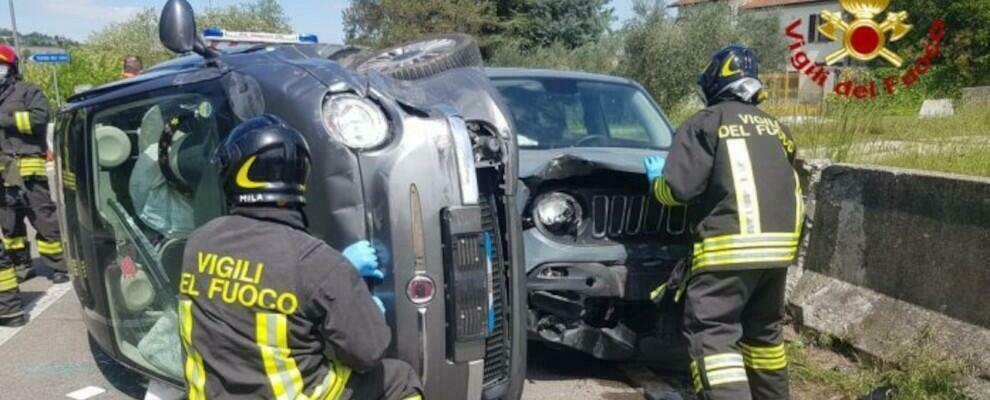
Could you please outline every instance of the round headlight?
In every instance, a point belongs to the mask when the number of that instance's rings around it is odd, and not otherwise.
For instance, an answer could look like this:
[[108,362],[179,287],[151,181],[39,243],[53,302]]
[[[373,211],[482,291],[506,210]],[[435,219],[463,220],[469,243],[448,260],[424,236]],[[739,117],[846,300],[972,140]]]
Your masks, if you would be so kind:
[[551,233],[560,235],[565,234],[576,233],[579,226],[582,220],[582,210],[580,205],[576,199],[572,196],[564,193],[556,192],[541,196],[537,201],[534,208],[534,219],[539,226]]
[[328,131],[334,138],[350,148],[359,149],[370,149],[381,145],[387,140],[389,127],[386,117],[378,105],[368,100],[353,94],[343,94],[333,96],[325,102],[323,109],[323,117]]

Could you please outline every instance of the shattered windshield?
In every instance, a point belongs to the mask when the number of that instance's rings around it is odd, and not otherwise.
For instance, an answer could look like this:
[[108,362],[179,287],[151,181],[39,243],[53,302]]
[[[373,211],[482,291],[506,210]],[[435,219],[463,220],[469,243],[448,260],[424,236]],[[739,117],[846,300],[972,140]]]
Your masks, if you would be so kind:
[[604,147],[665,148],[670,145],[672,136],[670,126],[646,93],[632,85],[568,78],[495,78],[493,82],[509,106],[516,126],[519,148],[546,149],[570,147]]

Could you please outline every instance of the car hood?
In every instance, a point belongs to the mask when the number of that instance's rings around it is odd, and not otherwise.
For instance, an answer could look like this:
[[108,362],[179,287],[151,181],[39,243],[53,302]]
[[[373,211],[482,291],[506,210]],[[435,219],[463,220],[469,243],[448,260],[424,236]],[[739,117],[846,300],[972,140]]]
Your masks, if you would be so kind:
[[570,147],[568,148],[539,150],[535,149],[520,149],[520,178],[527,180],[548,180],[563,179],[576,176],[589,175],[595,171],[604,169],[632,173],[645,173],[642,161],[644,157],[654,155],[666,155],[666,150],[631,148],[597,147]]

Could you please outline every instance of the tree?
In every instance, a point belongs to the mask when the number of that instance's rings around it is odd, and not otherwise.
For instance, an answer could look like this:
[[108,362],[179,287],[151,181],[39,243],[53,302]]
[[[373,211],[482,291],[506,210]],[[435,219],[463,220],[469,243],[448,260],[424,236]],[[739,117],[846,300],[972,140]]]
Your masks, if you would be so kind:
[[611,0],[529,0],[515,6],[516,19],[512,24],[514,35],[523,40],[523,47],[544,47],[557,44],[570,48],[576,48],[588,43],[595,42],[603,33],[607,32],[613,17],[613,9],[607,6]]
[[945,29],[945,35],[941,44],[942,57],[935,62],[941,65],[932,78],[940,82],[943,90],[951,90],[966,86],[979,85],[990,85],[990,28],[990,0],[955,1],[951,0],[900,0],[893,5],[898,11],[904,10],[909,12],[909,21],[914,27],[914,31],[909,34],[909,40],[894,43],[895,49],[913,65],[913,61],[924,52],[925,43],[929,41],[929,28],[936,19],[942,19]]
[[288,18],[277,0],[256,0],[255,2],[218,8],[209,8],[197,21],[198,26],[205,27],[217,27],[228,30],[279,33],[292,33],[292,28]]
[[411,40],[427,34],[457,32],[467,33],[476,37],[483,47],[489,47],[500,32],[500,22],[496,12],[496,2],[489,0],[425,0],[413,2],[398,0],[354,0],[344,12],[344,24],[348,43],[379,47],[383,47]]
[[787,52],[785,39],[777,30],[779,26],[777,15],[772,13],[735,15],[729,6],[722,3],[694,6],[682,11],[675,17],[668,14],[663,1],[639,1],[635,6],[640,15],[630,22],[625,29],[627,35],[624,62],[622,73],[644,85],[664,108],[673,109],[696,92],[696,78],[707,64],[712,53],[728,44],[739,43],[752,47],[761,59],[763,70],[773,70],[781,64],[771,60],[784,60]]

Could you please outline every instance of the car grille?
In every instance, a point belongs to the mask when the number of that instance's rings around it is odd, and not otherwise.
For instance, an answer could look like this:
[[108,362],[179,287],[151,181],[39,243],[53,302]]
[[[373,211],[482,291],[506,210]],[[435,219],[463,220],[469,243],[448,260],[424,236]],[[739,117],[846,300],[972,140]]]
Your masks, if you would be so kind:
[[618,238],[654,235],[662,233],[670,235],[683,235],[687,229],[687,207],[666,207],[646,195],[609,195],[601,194],[592,196],[592,233],[595,238]]
[[489,233],[494,240],[494,254],[492,262],[492,279],[494,322],[485,344],[484,373],[484,385],[487,386],[498,383],[508,378],[511,348],[509,338],[510,327],[508,321],[508,280],[512,278],[506,273],[508,266],[504,256],[502,236],[495,215],[495,200],[494,197],[482,202],[482,227],[484,231]]

